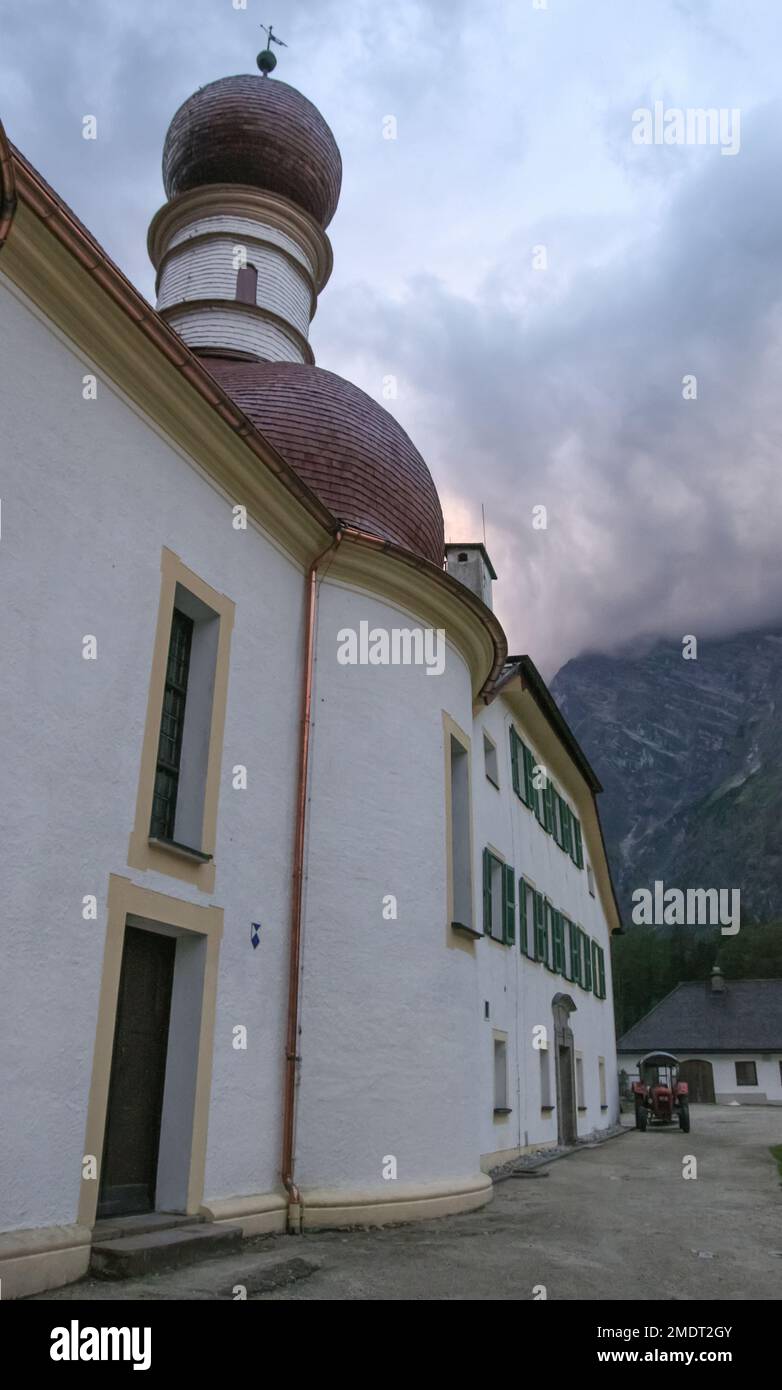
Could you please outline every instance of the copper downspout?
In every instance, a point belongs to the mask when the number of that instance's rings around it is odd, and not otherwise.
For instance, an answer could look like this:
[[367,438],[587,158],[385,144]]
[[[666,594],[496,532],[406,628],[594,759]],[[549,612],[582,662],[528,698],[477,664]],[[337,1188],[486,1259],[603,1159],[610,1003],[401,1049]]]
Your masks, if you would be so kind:
[[14,171],[10,147],[1,122],[0,123],[0,248],[2,248],[9,232],[16,208],[17,202]]
[[303,874],[306,829],[307,792],[310,738],[318,573],[322,561],[337,549],[343,538],[343,531],[338,528],[330,545],[315,558],[309,567],[307,579],[307,610],[305,628],[297,798],[293,859],[287,1026],[285,1056],[282,1157],[282,1180],[289,1196],[288,1217],[288,1231],[299,1234],[301,1228],[301,1197],[294,1180],[295,1091],[300,993],[299,987],[302,931]]

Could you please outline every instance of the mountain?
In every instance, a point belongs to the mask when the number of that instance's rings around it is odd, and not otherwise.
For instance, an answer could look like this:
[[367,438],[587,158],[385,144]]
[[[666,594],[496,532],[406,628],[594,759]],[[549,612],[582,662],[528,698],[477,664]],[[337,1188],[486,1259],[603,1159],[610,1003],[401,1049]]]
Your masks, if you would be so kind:
[[624,922],[631,923],[631,893],[661,879],[667,888],[740,888],[742,921],[767,920],[782,915],[782,631],[762,631],[698,643],[697,659],[684,659],[682,642],[660,641],[642,653],[628,651],[612,656],[586,655],[566,663],[550,686],[557,702],[605,788],[598,802]]

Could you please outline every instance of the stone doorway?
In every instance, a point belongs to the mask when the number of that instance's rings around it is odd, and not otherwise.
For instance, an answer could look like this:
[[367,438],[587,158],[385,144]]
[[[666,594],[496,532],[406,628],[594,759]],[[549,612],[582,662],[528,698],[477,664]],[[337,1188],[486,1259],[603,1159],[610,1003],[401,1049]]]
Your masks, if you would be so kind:
[[556,1095],[559,1146],[570,1146],[577,1141],[577,1119],[574,1039],[570,1023],[570,1015],[577,1010],[572,997],[560,993],[555,996],[552,1002],[554,1025],[554,1052],[556,1064]]

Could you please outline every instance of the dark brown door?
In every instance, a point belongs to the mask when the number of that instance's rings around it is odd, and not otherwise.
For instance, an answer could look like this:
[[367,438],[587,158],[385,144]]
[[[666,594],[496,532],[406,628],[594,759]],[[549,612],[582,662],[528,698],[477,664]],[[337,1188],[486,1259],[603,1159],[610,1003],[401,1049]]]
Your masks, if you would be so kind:
[[559,1110],[558,1139],[560,1144],[570,1145],[575,1143],[577,1136],[577,1124],[575,1104],[575,1082],[572,1045],[558,1045],[559,1062],[558,1072],[559,1088]]
[[689,1093],[689,1098],[692,1103],[715,1103],[715,1097],[713,1071],[712,1064],[706,1060],[700,1059],[690,1059],[681,1063],[679,1071],[679,1081],[688,1083]]
[[125,933],[112,1061],[98,1212],[99,1218],[145,1212],[154,1210],[156,1177],[176,940],[156,933],[127,927]]

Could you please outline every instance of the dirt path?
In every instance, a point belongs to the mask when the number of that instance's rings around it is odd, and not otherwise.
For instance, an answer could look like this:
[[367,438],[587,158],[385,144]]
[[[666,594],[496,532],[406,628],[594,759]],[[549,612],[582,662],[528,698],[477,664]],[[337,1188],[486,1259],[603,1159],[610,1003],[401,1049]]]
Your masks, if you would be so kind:
[[[530,1299],[534,1285],[545,1285],[549,1299],[778,1299],[782,1297],[782,1185],[768,1147],[782,1141],[782,1108],[693,1107],[691,1134],[684,1136],[676,1129],[653,1129],[642,1135],[635,1132],[551,1165],[546,1178],[508,1180],[497,1187],[492,1205],[468,1216],[398,1230],[307,1238],[302,1253],[322,1263],[320,1273],[288,1290],[260,1296],[265,1299]],[[697,1159],[697,1178],[684,1179],[682,1159],[689,1154]]]

